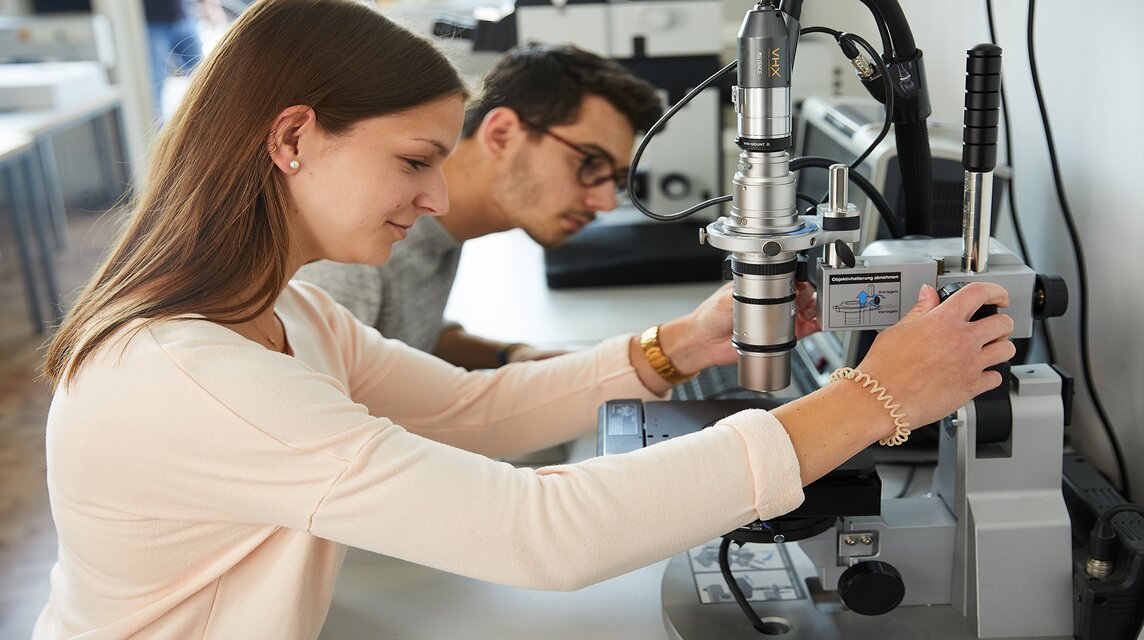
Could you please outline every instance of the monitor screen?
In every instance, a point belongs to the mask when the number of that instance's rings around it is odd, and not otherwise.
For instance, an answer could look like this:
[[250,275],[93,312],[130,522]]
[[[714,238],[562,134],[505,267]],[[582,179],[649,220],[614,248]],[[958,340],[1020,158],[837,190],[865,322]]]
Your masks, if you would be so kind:
[[92,7],[91,0],[32,0],[31,5],[32,13],[37,14],[68,13],[92,13]]

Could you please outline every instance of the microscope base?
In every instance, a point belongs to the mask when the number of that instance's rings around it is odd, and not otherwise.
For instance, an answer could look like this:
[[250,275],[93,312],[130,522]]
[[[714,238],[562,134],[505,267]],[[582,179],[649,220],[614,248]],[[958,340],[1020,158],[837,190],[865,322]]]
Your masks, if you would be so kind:
[[[699,591],[707,576],[695,572],[689,554],[676,555],[669,563],[662,582],[663,616],[668,635],[673,640],[760,640],[772,635],[787,640],[836,640],[877,638],[881,640],[915,640],[919,639],[966,640],[977,638],[965,617],[951,606],[902,606],[882,616],[864,616],[845,609],[833,593],[812,593],[807,585],[817,583],[816,568],[794,543],[787,543],[782,557],[796,577],[796,598],[786,591],[787,599],[750,602],[764,623],[774,625],[773,633],[767,634],[755,630],[733,600],[706,603],[701,601]],[[1072,636],[1044,636],[1043,640],[1066,640]],[[758,544],[747,547],[760,550],[778,546]],[[716,569],[713,575],[722,581]],[[754,585],[765,590],[767,585]]]

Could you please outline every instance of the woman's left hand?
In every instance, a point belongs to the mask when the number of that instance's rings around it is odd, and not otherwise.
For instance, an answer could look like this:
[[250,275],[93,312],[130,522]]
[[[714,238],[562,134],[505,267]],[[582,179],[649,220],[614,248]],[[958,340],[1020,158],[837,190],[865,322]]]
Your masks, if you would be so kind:
[[[660,339],[663,349],[681,373],[692,373],[708,367],[732,363],[737,360],[737,353],[731,341],[733,332],[733,283],[727,283],[697,306],[691,313],[661,326]],[[799,338],[821,330],[816,311],[816,292],[813,286],[805,282],[797,282],[796,287],[796,313],[794,319],[795,336]]]

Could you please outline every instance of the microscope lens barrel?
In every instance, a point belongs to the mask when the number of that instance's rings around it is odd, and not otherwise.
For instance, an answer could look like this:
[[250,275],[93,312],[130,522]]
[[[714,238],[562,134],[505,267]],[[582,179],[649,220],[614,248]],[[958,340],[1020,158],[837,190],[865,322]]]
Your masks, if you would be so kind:
[[790,95],[790,77],[798,35],[799,25],[797,20],[773,7],[762,7],[751,10],[746,14],[738,35],[738,78],[735,97],[738,125],[738,137],[735,142],[744,150],[763,151],[775,151],[789,148],[792,141]]
[[794,253],[784,252],[771,257],[754,254],[732,254],[731,266],[733,275],[734,323],[733,344],[739,352],[739,383],[742,387],[759,391],[776,391],[789,386],[791,350],[795,347],[794,325],[795,301],[795,271],[798,264]]
[[736,143],[741,149],[739,166],[734,176],[731,212],[706,236],[714,246],[732,251],[733,299],[733,343],[739,354],[739,385],[759,391],[774,391],[788,387],[791,375],[791,352],[795,344],[794,330],[796,253],[783,247],[783,237],[803,228],[796,206],[797,186],[787,151],[792,145],[791,74],[799,32],[798,19],[774,7],[761,3],[746,13],[738,35],[738,80],[732,97],[736,108],[738,132]]

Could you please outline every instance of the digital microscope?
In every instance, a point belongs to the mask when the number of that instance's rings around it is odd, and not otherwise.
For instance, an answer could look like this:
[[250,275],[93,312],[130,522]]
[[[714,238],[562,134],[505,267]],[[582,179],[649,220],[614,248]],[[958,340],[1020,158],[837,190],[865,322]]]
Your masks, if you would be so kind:
[[[981,44],[968,51],[965,99],[963,237],[926,238],[927,193],[925,119],[929,112],[922,59],[896,0],[863,0],[874,15],[886,50],[881,56],[859,37],[819,27],[800,29],[800,2],[786,0],[780,7],[761,1],[746,13],[738,37],[737,73],[733,94],[740,154],[731,194],[705,203],[731,202],[729,213],[702,229],[699,240],[728,253],[727,270],[734,287],[734,345],[739,354],[739,385],[757,391],[778,391],[790,385],[797,278],[813,278],[817,283],[819,317],[824,331],[878,330],[893,325],[913,306],[924,283],[946,296],[967,283],[986,280],[1006,287],[1012,304],[1006,309],[983,308],[978,314],[1005,312],[1014,320],[1013,338],[1030,337],[1034,319],[1064,314],[1068,297],[1062,279],[1035,274],[1019,257],[990,237],[992,171],[996,161],[1001,62],[1000,48]],[[935,426],[939,443],[931,490],[921,496],[881,499],[881,483],[866,452],[805,489],[805,503],[790,514],[728,532],[720,545],[671,560],[663,582],[664,621],[670,637],[686,640],[779,637],[788,639],[897,638],[1065,638],[1074,636],[1071,525],[1062,492],[1063,429],[1070,410],[1071,380],[1049,364],[1002,364],[1003,386],[978,397]],[[904,171],[917,172],[905,215],[891,210],[882,197],[849,166],[821,158],[792,159],[790,78],[799,32],[832,34],[894,123]],[[600,454],[620,453],[700,429],[741,408],[741,402],[613,402],[600,408]],[[847,194],[851,182],[867,193],[894,239],[875,242],[855,256],[861,221]],[[828,194],[798,194],[795,170],[829,170]],[[741,544],[767,542],[767,561]],[[811,268],[801,256],[814,248],[823,252]],[[636,153],[634,169],[655,128]],[[800,214],[799,198],[814,204]]]

